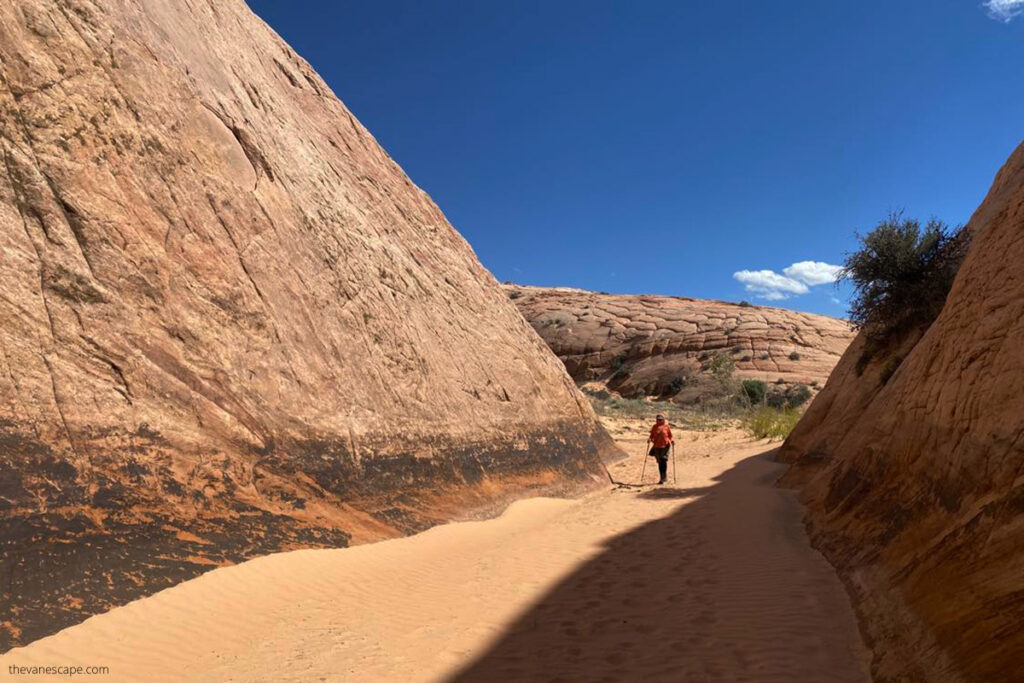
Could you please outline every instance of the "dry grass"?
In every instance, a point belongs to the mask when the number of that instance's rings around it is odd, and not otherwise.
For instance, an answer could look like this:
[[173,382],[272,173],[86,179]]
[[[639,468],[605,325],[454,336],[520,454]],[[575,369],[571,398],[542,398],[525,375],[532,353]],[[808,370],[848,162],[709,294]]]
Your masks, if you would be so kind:
[[666,415],[674,428],[693,431],[716,432],[734,426],[746,411],[741,407],[723,401],[719,404],[699,407],[683,407],[670,402],[620,398],[587,393],[597,414],[604,417],[618,418],[653,419],[656,414],[661,413]]
[[749,413],[743,420],[743,427],[753,436],[758,439],[764,439],[781,440],[786,438],[797,424],[802,414],[796,410],[786,409],[779,410],[768,406],[762,406]]

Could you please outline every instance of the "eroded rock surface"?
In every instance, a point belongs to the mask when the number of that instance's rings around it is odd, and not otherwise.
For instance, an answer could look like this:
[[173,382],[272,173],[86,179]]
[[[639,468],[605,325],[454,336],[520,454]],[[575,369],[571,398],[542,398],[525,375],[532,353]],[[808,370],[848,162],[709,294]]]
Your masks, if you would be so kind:
[[626,397],[674,396],[682,402],[698,400],[707,392],[708,364],[715,354],[726,353],[736,364],[736,377],[783,384],[823,384],[854,335],[849,323],[822,315],[795,312],[776,308],[665,296],[613,295],[563,288],[542,288],[508,285],[504,287],[525,317],[563,362],[576,382],[601,381]]
[[309,546],[335,546],[405,534],[500,503],[523,490],[572,491],[604,477],[597,454],[612,445],[566,373],[430,199],[414,185],[304,61],[238,0],[22,0],[0,4],[0,454],[1,651],[220,564],[278,550]]
[[780,456],[793,464],[785,480],[802,488],[814,542],[845,576],[875,650],[874,675],[878,681],[1020,681],[1024,651],[1024,479],[1024,281],[1024,146],[1020,147],[999,173],[989,194],[968,225],[974,241],[939,317],[925,332],[912,332],[886,349],[869,349],[862,337],[851,346],[828,383],[785,444]]

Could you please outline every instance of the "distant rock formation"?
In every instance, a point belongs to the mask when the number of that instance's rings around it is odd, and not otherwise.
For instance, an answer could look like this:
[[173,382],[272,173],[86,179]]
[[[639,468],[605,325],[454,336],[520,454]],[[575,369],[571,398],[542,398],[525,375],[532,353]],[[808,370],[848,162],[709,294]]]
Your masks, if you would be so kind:
[[624,397],[673,397],[682,404],[698,401],[710,391],[708,366],[715,354],[726,353],[735,363],[737,377],[781,384],[823,384],[855,334],[847,322],[825,316],[760,306],[664,296],[615,295],[564,288],[545,288],[505,285],[506,292],[541,337],[562,360],[576,382],[601,381]]
[[274,551],[313,546],[337,546],[405,534],[482,509],[491,510],[524,491],[576,491],[604,478],[598,452],[614,448],[560,363],[533,332],[428,196],[416,187],[305,62],[239,0],[21,0],[0,5],[0,508],[0,650],[37,638],[91,615],[217,566]]
[[840,570],[854,596],[875,652],[874,675],[878,681],[1021,681],[1024,624],[1024,277],[1024,149],[1021,145],[999,173],[990,192],[967,226],[973,233],[972,246],[938,319],[925,331],[912,332],[885,349],[871,348],[860,336],[843,357],[831,379],[782,448],[780,457],[793,464],[783,482],[800,487],[809,506],[809,524],[815,544]]

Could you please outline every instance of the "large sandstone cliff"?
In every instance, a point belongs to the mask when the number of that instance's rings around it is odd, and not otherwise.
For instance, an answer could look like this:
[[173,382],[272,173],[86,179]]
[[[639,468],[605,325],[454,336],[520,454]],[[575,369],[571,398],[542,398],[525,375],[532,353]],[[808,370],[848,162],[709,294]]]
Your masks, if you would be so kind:
[[987,198],[968,224],[974,241],[939,317],[926,331],[911,333],[884,350],[870,349],[862,336],[851,346],[828,383],[785,444],[780,456],[793,464],[785,480],[803,489],[813,540],[846,578],[875,651],[874,674],[879,681],[1020,681],[1024,673],[1024,464],[1024,145],[1001,170]]
[[735,362],[737,377],[786,384],[823,384],[854,335],[849,323],[826,316],[796,312],[783,309],[677,297],[636,295],[614,295],[563,288],[543,288],[506,285],[505,289],[526,318],[564,363],[576,382],[600,381],[626,397],[673,396],[680,402],[698,401],[710,391],[708,365],[715,354],[725,353]]
[[0,4],[0,484],[0,651],[215,566],[270,551],[307,546],[336,546],[408,533],[503,501],[522,490],[572,490],[591,485],[602,472],[598,454],[612,445],[568,376],[429,198],[412,183],[307,65],[239,0],[22,0]]

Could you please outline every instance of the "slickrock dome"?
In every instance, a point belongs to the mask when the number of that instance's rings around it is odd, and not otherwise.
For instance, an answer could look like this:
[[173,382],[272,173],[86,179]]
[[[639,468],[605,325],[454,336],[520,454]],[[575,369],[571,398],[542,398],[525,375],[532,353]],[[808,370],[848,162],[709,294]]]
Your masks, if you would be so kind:
[[598,453],[613,446],[562,367],[426,194],[416,187],[305,63],[239,0],[22,0],[0,4],[0,501],[1,650],[216,566],[267,552],[309,546],[335,546],[405,534],[482,509],[492,509],[525,490],[573,491],[604,477]]
[[737,377],[786,384],[823,384],[855,334],[847,322],[825,316],[774,308],[666,296],[610,295],[565,288],[542,288],[506,285],[505,289],[526,318],[564,363],[576,382],[602,381],[625,397],[674,396],[681,402],[696,400],[706,393],[707,366],[714,354],[725,353],[735,362]]

